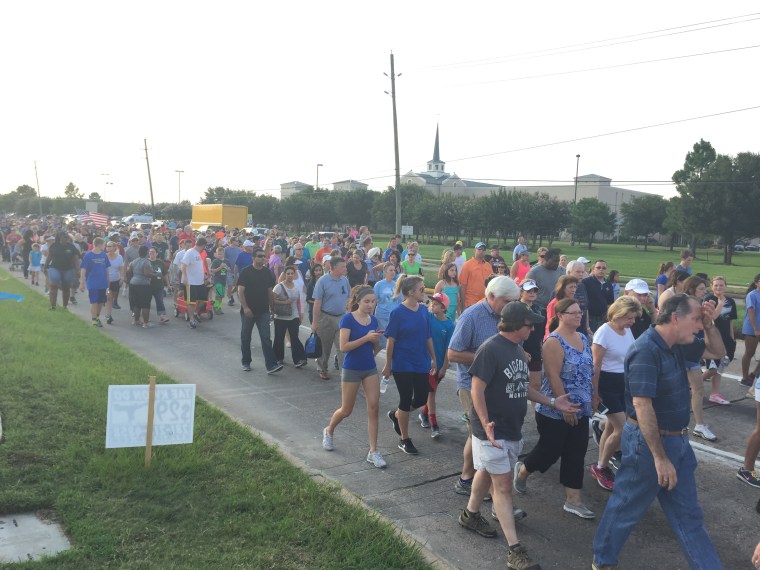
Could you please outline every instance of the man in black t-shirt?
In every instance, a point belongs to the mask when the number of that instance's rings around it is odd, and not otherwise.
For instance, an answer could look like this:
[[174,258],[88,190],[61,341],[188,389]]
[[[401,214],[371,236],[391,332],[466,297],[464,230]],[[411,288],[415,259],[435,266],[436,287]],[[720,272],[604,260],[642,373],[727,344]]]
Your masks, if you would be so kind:
[[580,407],[570,402],[567,394],[555,399],[544,395],[530,386],[527,357],[521,345],[529,336],[534,326],[544,322],[544,317],[533,312],[525,303],[517,301],[507,304],[502,311],[498,328],[500,332],[484,343],[478,350],[469,371],[472,377],[472,395],[473,407],[471,414],[473,461],[476,471],[467,507],[459,517],[459,524],[484,536],[493,537],[496,533],[480,514],[481,501],[493,483],[494,508],[508,543],[508,566],[515,568],[532,567],[533,562],[518,541],[513,517],[509,515],[512,509],[512,472],[523,444],[521,431],[527,408],[527,400],[543,403],[564,412],[576,412]]
[[266,255],[261,248],[254,248],[252,253],[253,265],[244,268],[241,272],[238,279],[238,295],[241,306],[241,349],[242,355],[241,364],[244,371],[251,371],[251,337],[254,323],[258,330],[261,342],[267,373],[271,374],[282,369],[282,364],[277,361],[271,341],[270,324],[270,308],[273,304],[273,288],[276,284],[271,272],[265,264]]

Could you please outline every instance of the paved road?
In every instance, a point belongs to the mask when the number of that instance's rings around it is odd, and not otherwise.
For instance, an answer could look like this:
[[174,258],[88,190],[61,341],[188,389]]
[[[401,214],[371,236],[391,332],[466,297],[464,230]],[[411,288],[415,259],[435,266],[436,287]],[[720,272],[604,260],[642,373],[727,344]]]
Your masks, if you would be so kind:
[[[330,381],[319,380],[313,361],[304,369],[294,369],[288,354],[285,369],[274,375],[266,375],[259,350],[254,348],[254,371],[246,373],[240,369],[239,313],[225,306],[225,313],[191,331],[182,320],[172,318],[172,323],[147,330],[130,326],[128,310],[114,311],[115,323],[101,331],[181,382],[196,383],[199,396],[273,441],[316,478],[327,478],[340,484],[420,542],[442,561],[440,565],[466,569],[503,567],[507,548],[500,531],[498,539],[484,539],[459,527],[456,520],[467,499],[452,492],[461,468],[461,450],[466,436],[451,374],[439,390],[439,419],[443,436],[435,441],[415,422],[409,431],[421,454],[409,457],[396,448],[397,438],[384,414],[398,403],[394,385],[382,396],[379,446],[389,464],[386,470],[377,470],[366,462],[366,415],[361,394],[354,413],[335,430],[335,452],[327,453],[321,449],[321,431],[340,402],[340,383],[334,371]],[[705,416],[720,439],[715,443],[694,440],[700,465],[697,473],[698,487],[709,530],[726,569],[752,568],[749,559],[760,536],[760,516],[753,511],[760,493],[735,477],[747,436],[755,421],[755,403],[743,397],[747,390],[734,379],[728,379],[722,393],[733,402],[731,406],[705,405]],[[537,474],[530,478],[528,495],[518,497],[516,503],[528,512],[528,518],[517,524],[521,541],[544,569],[589,569],[595,522],[581,520],[562,511],[564,493],[558,481],[557,465],[543,475]],[[686,569],[687,564],[659,506],[654,504],[621,553],[622,569]],[[608,496],[587,473],[584,494],[586,503],[600,516]],[[525,449],[530,450],[537,440],[536,424],[529,413],[524,429]],[[72,312],[89,321],[86,295],[80,295],[81,303]],[[597,446],[591,441],[586,459],[587,466],[596,460]],[[728,372],[740,373],[735,362]],[[385,361],[383,352],[378,357],[379,366]],[[254,347],[260,344],[254,332]],[[302,341],[308,336],[303,328]]]

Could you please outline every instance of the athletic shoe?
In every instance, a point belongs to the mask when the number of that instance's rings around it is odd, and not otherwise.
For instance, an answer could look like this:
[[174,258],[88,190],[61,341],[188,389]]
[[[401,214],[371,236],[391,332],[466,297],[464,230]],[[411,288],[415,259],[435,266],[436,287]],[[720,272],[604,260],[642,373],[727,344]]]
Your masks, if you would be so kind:
[[99,318],[94,318],[96,319],[92,319],[92,326],[96,327],[101,328],[104,326]]
[[76,306],[78,303],[75,297],[71,296],[69,300],[69,303]]
[[327,428],[323,428],[323,436],[322,445],[324,450],[329,451],[333,451],[334,449],[333,440],[333,436],[327,432]]
[[432,425],[431,428],[431,437],[434,438],[438,438],[440,435],[440,429],[438,425]]
[[281,363],[277,363],[276,365],[271,368],[267,369],[267,374],[273,374],[279,371],[284,367]]
[[[513,516],[515,521],[521,520],[527,517],[527,512],[524,510],[513,506],[512,512],[513,510]],[[491,516],[494,520],[498,521],[499,519],[492,505],[491,512]]]
[[112,304],[112,308],[118,310],[122,309],[121,308],[120,306],[117,302],[113,302]]
[[380,452],[377,451],[373,453],[369,452],[367,456],[366,461],[372,464],[377,468],[385,468],[387,464]]
[[756,471],[751,471],[741,467],[737,473],[737,477],[753,487],[760,488],[760,474]]
[[590,469],[591,475],[598,482],[599,486],[607,490],[612,491],[614,487],[615,475],[609,467],[600,467],[596,464],[593,464]]
[[334,357],[334,366],[336,370],[338,370],[340,369],[338,356],[337,353]]
[[615,565],[599,565],[594,562],[592,562],[592,570],[617,570],[619,566]]
[[527,553],[526,549],[521,545],[518,544],[508,548],[507,564],[507,568],[515,570],[541,570],[541,566],[533,562]]
[[489,538],[497,537],[497,532],[486,519],[485,520],[479,512],[470,513],[465,508],[458,518],[459,525],[480,535]]
[[718,393],[714,393],[709,396],[709,400],[710,402],[722,405],[730,405],[731,402],[723,397],[722,394]]
[[692,432],[696,436],[704,439],[708,441],[716,441],[717,437],[709,428],[708,424],[703,424],[699,425],[696,425]]
[[513,489],[520,494],[527,494],[527,479],[522,479],[518,478],[518,474],[523,466],[523,461],[517,461],[514,466],[513,471]]
[[228,301],[228,306],[233,307],[235,303],[233,298],[231,296]]
[[295,368],[300,368],[306,365],[307,364],[307,360],[302,360],[295,364]]
[[457,494],[468,496],[471,494],[472,480],[468,481],[463,481],[460,476],[455,483],[454,489]]
[[463,423],[467,423],[469,422],[469,418],[467,413],[463,413],[460,417],[460,419]]
[[55,311],[56,310],[56,306],[51,306],[49,310],[51,311]]
[[390,410],[387,414],[393,425],[394,430],[400,437],[401,433],[401,432],[398,420],[395,414],[395,410]]
[[602,436],[603,431],[601,428],[601,421],[596,418],[592,418],[591,423],[592,433],[592,437],[595,443],[598,445]]
[[418,451],[410,439],[403,440],[399,440],[398,448],[402,450],[404,453],[414,455],[418,454]]
[[583,504],[579,505],[573,505],[567,502],[565,502],[563,509],[567,512],[575,515],[581,518],[586,519],[591,519],[595,518],[595,513]]
[[619,470],[622,459],[622,451],[618,451],[613,454],[609,461],[609,465],[616,470]]
[[431,427],[430,426],[429,415],[422,412],[421,411],[419,415],[418,413],[418,419],[419,417],[421,427],[426,429]]
[[242,370],[247,372],[252,370],[250,363],[244,363],[240,366],[242,366]]
[[221,310],[215,307],[213,309],[213,314],[216,315],[220,315],[222,314]]
[[755,375],[754,373],[750,373],[748,377],[740,379],[740,383],[745,386],[749,387],[753,386],[755,381]]
[[111,315],[106,315],[105,320],[106,318],[106,323],[110,325],[114,323],[112,322],[114,321]]

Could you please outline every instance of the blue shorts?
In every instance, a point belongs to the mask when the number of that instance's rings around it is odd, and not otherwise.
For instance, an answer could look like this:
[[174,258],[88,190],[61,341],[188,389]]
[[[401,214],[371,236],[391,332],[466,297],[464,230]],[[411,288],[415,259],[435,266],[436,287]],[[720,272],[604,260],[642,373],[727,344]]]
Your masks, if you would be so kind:
[[48,267],[48,277],[51,285],[58,287],[71,287],[74,277],[74,269],[60,270],[52,267]]
[[88,289],[89,300],[91,304],[102,304],[106,303],[106,295],[107,289]]

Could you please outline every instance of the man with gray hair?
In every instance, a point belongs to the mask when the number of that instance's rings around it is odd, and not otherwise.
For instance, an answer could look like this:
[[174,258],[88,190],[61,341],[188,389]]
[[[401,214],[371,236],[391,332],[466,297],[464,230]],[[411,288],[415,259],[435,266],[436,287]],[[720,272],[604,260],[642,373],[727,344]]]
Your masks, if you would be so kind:
[[279,277],[283,270],[282,247],[279,245],[275,245],[273,249],[273,253],[269,256],[269,268],[273,275],[275,282],[279,282]]
[[[490,281],[485,292],[485,299],[467,308],[458,319],[447,353],[450,362],[456,364],[457,392],[463,410],[467,418],[468,437],[463,450],[463,470],[454,487],[455,493],[470,496],[475,470],[473,463],[470,415],[472,404],[471,392],[472,378],[469,372],[469,367],[473,363],[476,351],[487,340],[497,334],[502,309],[509,303],[519,299],[520,289],[511,278],[504,276],[497,276]],[[484,525],[479,534],[491,537],[496,536],[496,531],[492,529],[487,521],[483,520]],[[524,518],[525,512],[515,508],[515,518]],[[491,500],[487,495],[484,500]]]

